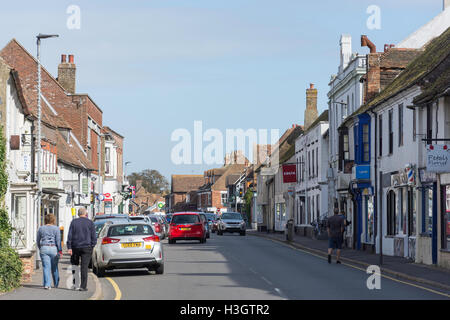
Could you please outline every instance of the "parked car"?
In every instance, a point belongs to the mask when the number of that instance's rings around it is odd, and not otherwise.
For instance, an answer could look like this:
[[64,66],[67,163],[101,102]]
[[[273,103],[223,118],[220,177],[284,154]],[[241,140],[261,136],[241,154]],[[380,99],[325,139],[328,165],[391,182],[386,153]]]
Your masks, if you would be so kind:
[[178,240],[198,240],[202,243],[206,242],[206,231],[205,226],[200,217],[199,213],[187,212],[173,214],[172,219],[170,225],[168,238],[169,244],[174,244]]
[[165,215],[159,215],[160,219],[161,217],[161,221],[162,221],[164,226],[165,236],[166,237],[168,236],[169,228],[169,223],[166,218]]
[[210,229],[208,219],[205,213],[199,213],[200,217],[202,220],[204,224],[206,233],[206,237],[207,239],[210,238]]
[[146,217],[150,220],[150,222],[153,227],[155,232],[160,238],[161,239],[165,239],[166,236],[163,224],[159,217],[156,215],[152,215],[154,214],[145,216]]
[[105,270],[140,268],[146,268],[150,271],[154,271],[158,274],[163,274],[164,270],[164,261],[163,248],[160,242],[160,238],[155,234],[151,225],[146,223],[138,222],[130,222],[121,224],[106,224],[100,233],[92,254],[93,270],[96,275],[100,277],[105,276]]
[[216,222],[217,218],[215,214],[213,213],[205,213],[206,216],[208,220],[209,230],[213,233],[215,232],[214,225]]
[[225,212],[220,216],[218,224],[218,229],[217,231],[218,235],[223,235],[223,233],[228,232],[232,233],[236,232],[240,233],[241,237],[246,235],[246,223],[241,214],[236,212]]
[[130,217],[126,214],[103,214],[99,215],[95,215],[93,219],[93,221],[96,221],[104,219],[121,218],[126,218]]

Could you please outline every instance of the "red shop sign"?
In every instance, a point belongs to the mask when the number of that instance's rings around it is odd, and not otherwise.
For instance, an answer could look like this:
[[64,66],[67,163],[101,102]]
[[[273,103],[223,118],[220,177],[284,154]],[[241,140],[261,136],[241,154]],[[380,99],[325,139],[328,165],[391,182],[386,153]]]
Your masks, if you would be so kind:
[[290,164],[288,165],[283,165],[283,183],[293,183],[297,182],[296,165],[297,164]]

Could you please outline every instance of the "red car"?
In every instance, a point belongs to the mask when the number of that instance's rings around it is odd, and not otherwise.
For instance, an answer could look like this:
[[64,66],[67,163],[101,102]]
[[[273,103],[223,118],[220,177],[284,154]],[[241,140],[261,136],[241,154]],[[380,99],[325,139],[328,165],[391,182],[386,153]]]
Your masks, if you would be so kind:
[[201,219],[199,214],[194,212],[182,212],[180,213],[174,213],[170,222],[168,240],[169,244],[173,244],[178,240],[199,240],[201,244],[206,242],[206,230],[204,224]]

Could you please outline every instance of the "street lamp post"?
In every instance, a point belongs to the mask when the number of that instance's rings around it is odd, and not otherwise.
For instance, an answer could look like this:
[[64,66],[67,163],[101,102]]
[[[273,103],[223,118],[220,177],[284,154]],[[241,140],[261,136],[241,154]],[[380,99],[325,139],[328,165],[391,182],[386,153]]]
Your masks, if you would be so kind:
[[[37,73],[38,78],[37,89],[37,116],[38,120],[37,133],[37,147],[36,151],[37,155],[37,165],[38,169],[37,180],[38,193],[37,200],[37,208],[38,206],[37,215],[36,227],[39,228],[41,219],[41,208],[42,196],[41,173],[42,150],[41,145],[41,123],[42,119],[41,96],[41,72],[40,51],[40,47],[41,39],[44,39],[58,37],[60,36],[56,35],[40,34],[36,36],[37,40],[37,62],[38,66]],[[37,251],[36,256],[36,270],[39,266],[40,257]],[[37,245],[35,250],[38,250]]]

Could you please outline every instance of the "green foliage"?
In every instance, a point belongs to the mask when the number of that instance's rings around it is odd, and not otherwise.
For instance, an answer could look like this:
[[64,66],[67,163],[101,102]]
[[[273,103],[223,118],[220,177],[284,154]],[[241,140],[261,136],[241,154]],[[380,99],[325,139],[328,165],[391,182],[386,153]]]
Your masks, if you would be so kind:
[[0,292],[4,292],[9,291],[20,286],[21,279],[23,270],[23,266],[17,252],[13,249],[9,247],[2,247],[0,250]]
[[251,222],[251,211],[253,200],[253,191],[250,189],[249,188],[244,196],[244,210],[247,216],[249,222],[250,220]]
[[1,204],[0,211],[0,292],[8,291],[19,286],[22,275],[23,267],[22,261],[21,261],[17,252],[8,245],[12,235],[12,227],[9,221],[8,213],[4,207],[4,198],[6,194],[8,186],[8,177],[5,169],[6,165],[6,144],[5,139],[3,136],[3,128],[0,126],[0,206]]

